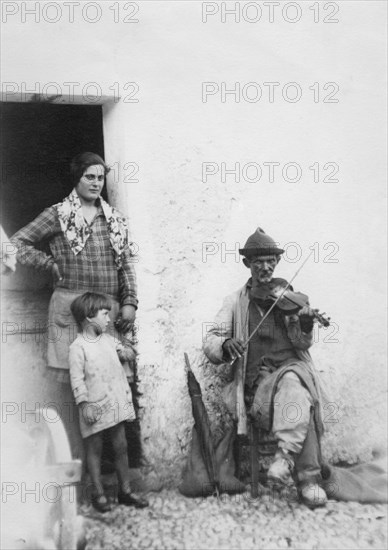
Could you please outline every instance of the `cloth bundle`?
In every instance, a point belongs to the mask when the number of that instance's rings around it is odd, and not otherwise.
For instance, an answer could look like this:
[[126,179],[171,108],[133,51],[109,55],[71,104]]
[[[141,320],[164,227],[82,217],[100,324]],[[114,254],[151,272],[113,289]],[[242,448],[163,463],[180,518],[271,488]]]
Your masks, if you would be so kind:
[[[195,425],[192,434],[191,450],[186,467],[183,473],[183,480],[178,490],[185,496],[190,497],[203,497],[215,494],[215,487],[209,478],[206,466],[203,457],[199,438],[197,432]],[[236,433],[234,427],[231,427],[219,442],[215,450],[215,454],[218,477],[218,488],[220,493],[224,493],[235,494],[244,492],[246,488],[244,483],[240,482],[234,475],[235,469],[235,463],[233,453],[233,446]]]

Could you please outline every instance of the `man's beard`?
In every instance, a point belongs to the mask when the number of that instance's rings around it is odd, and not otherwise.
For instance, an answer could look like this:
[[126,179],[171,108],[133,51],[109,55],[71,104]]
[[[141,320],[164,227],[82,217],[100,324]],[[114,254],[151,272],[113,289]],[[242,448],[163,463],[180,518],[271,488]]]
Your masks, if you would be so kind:
[[263,274],[260,274],[256,279],[259,284],[265,284],[270,282],[272,278],[273,274],[273,272],[270,273]]

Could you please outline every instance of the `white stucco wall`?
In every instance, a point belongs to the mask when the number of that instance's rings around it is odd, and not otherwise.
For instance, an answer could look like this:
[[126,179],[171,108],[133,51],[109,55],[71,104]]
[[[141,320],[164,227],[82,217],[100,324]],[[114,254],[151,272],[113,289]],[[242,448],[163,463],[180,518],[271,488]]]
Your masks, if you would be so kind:
[[[164,478],[177,479],[187,448],[191,419],[185,383],[183,352],[187,350],[196,368],[204,364],[200,353],[203,325],[212,320],[224,296],[244,283],[249,273],[235,254],[222,255],[223,246],[234,250],[259,225],[281,244],[288,245],[289,259],[280,263],[277,274],[289,279],[301,263],[290,261],[299,249],[303,261],[314,243],[320,254],[308,262],[293,285],[310,296],[311,305],[327,312],[338,328],[338,334],[321,330],[313,354],[333,393],[337,423],[330,424],[326,452],[330,459],[356,460],[370,456],[372,446],[385,444],[384,412],[386,403],[385,262],[386,243],[384,226],[386,177],[385,100],[385,3],[375,1],[340,2],[339,23],[314,23],[310,2],[300,2],[302,20],[291,25],[275,12],[275,21],[270,24],[265,6],[259,23],[220,21],[220,12],[203,23],[201,17],[202,2],[143,2],[139,2],[138,23],[128,24],[114,21],[110,2],[101,2],[102,18],[94,25],[77,16],[71,24],[64,15],[58,23],[35,22],[32,16],[23,23],[21,12],[9,16],[4,26],[3,81],[31,88],[38,82],[41,91],[48,82],[56,82],[66,95],[66,82],[77,82],[76,93],[90,82],[97,82],[107,96],[119,87],[121,100],[104,108],[107,162],[120,162],[123,177],[125,162],[139,165],[138,182],[120,183],[110,195],[130,219],[134,239],[138,246],[140,368],[144,410],[142,421],[146,452]],[[258,102],[234,101],[230,94],[222,104],[220,92],[202,101],[202,82],[224,83],[231,89],[235,82],[260,84],[264,95]],[[203,181],[202,164],[213,162],[231,169],[235,163],[259,163],[264,173],[258,182],[238,181],[230,174],[223,184],[219,172]],[[204,386],[213,418],[216,422],[218,387],[207,365],[196,370]],[[299,182],[290,183],[281,176],[281,168],[288,162],[297,163],[303,172]],[[303,90],[300,101],[293,103],[282,99],[281,88],[293,81]],[[339,165],[338,182],[322,182],[323,167],[327,162]],[[331,88],[321,89],[328,82],[338,83],[337,103],[322,102]],[[132,88],[124,89],[128,82],[138,83],[137,104],[123,101]],[[267,162],[280,162],[272,184],[268,179]],[[273,103],[269,102],[267,82],[278,82]],[[314,183],[311,167],[316,162],[321,168],[321,181]],[[321,99],[315,104],[310,86],[320,83]],[[214,254],[203,257],[204,243],[212,243]],[[331,251],[335,262],[326,262]]]

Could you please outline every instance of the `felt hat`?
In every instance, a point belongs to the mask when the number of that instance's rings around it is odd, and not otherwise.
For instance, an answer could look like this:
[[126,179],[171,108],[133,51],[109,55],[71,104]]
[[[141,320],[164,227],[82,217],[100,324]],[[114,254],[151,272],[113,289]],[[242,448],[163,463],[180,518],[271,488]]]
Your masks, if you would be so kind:
[[258,227],[254,233],[250,235],[243,249],[239,249],[239,253],[245,257],[254,256],[279,255],[284,253],[283,249],[278,248],[277,243],[268,235],[264,232],[262,228]]

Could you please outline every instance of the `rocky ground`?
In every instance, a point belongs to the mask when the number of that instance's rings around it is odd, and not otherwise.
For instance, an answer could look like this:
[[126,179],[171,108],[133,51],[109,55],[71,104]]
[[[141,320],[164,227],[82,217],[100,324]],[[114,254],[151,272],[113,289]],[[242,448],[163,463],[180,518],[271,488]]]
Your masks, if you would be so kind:
[[166,490],[148,495],[150,506],[143,510],[117,505],[107,514],[100,514],[87,505],[82,506],[80,512],[85,517],[87,543],[86,550],[151,549],[163,550],[204,549],[293,549],[387,549],[387,507],[383,505],[367,505],[330,501],[325,508],[310,510],[289,493],[286,499],[280,493],[271,493],[262,488],[258,499],[252,499],[249,492],[237,496],[222,495],[218,501],[215,497],[190,499],[184,497],[174,490]]

